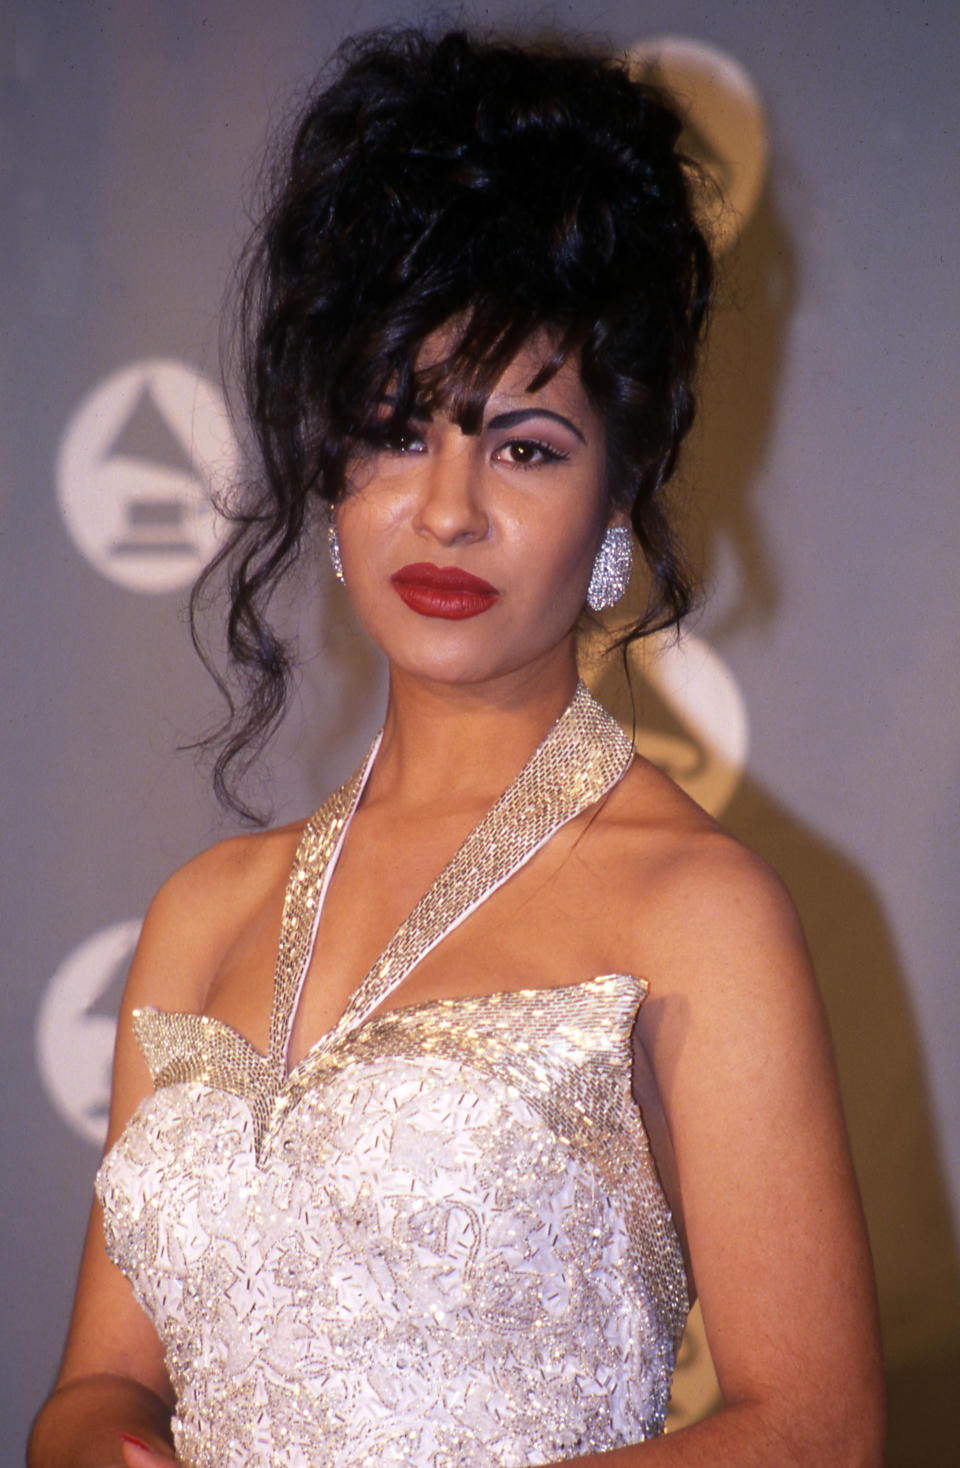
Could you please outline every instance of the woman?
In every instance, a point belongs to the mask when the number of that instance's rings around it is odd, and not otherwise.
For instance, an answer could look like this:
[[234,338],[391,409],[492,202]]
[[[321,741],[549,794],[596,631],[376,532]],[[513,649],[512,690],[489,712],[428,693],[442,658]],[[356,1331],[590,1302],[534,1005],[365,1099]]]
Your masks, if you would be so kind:
[[[198,1468],[238,1465],[467,1464],[873,1464],[881,1461],[879,1359],[869,1260],[822,1017],[794,913],[773,876],[649,764],[577,681],[574,637],[584,604],[598,611],[623,595],[636,540],[650,587],[646,614],[626,640],[679,620],[689,600],[660,497],[692,415],[691,379],[711,274],[668,107],[611,61],[405,33],[350,44],[301,123],[248,277],[249,397],[264,464],[260,497],[240,514],[232,546],[231,648],[251,690],[247,723],[227,740],[216,774],[223,790],[282,708],[287,661],[263,608],[302,544],[326,540],[357,617],[390,660],[385,727],[359,772],[306,823],[221,843],[173,875],[150,908],[120,1015],[109,1135],[61,1378],[34,1429],[31,1463],[149,1466],[171,1455]],[[693,1293],[698,1293],[725,1403],[710,1421],[662,1438],[674,1354]]]

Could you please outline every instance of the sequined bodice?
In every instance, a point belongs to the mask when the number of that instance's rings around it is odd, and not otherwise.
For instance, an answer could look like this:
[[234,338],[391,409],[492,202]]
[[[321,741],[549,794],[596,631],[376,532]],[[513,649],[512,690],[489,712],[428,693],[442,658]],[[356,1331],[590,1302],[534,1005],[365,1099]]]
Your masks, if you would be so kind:
[[330,873],[374,756],[309,822],[296,856],[285,901],[268,1052],[262,1055],[230,1027],[208,1017],[140,1010],[134,1024],[158,1089],[142,1103],[97,1175],[109,1249],[160,1334],[177,1400],[173,1424],[178,1456],[195,1468],[356,1468],[371,1462],[415,1468],[524,1468],[642,1440],[662,1431],[676,1347],[686,1317],[687,1295],[678,1243],[630,1087],[630,1034],[646,985],[620,973],[556,987],[379,1009],[419,960],[571,819],[609,789],[630,762],[630,742],[581,686],[564,715],[398,931],[334,1028],[287,1074],[289,1039]]

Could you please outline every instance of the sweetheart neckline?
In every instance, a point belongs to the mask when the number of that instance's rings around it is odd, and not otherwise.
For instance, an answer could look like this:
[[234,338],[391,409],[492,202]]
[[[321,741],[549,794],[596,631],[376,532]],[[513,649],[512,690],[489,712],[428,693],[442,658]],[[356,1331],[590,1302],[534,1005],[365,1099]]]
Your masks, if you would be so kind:
[[317,1039],[292,1067],[286,1068],[272,1058],[269,1050],[263,1051],[233,1025],[217,1016],[194,1011],[166,1010],[154,1005],[138,1006],[133,1012],[134,1022],[143,1014],[173,1020],[180,1019],[195,1020],[204,1028],[210,1027],[235,1039],[259,1067],[264,1067],[279,1079],[278,1096],[293,1086],[299,1076],[323,1051],[336,1051],[338,1039],[346,1042],[367,1027],[395,1016],[482,1000],[498,1001],[510,997],[532,999],[536,996],[571,992],[609,981],[621,981],[633,985],[638,995],[638,1011],[649,991],[649,982],[643,977],[623,972],[610,972],[563,984],[436,997],[375,1011],[349,1027],[343,1025],[343,1019]]

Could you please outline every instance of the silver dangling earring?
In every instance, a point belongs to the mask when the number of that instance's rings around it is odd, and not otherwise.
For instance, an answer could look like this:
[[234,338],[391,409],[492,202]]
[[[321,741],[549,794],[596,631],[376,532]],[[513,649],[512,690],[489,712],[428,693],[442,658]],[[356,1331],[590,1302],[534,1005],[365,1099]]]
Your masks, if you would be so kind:
[[595,612],[604,610],[616,604],[624,594],[630,579],[633,563],[633,542],[630,528],[620,525],[607,527],[596,556],[586,597],[588,607]]
[[335,526],[332,521],[328,525],[328,551],[331,564],[335,576],[340,585],[345,585],[340,549]]

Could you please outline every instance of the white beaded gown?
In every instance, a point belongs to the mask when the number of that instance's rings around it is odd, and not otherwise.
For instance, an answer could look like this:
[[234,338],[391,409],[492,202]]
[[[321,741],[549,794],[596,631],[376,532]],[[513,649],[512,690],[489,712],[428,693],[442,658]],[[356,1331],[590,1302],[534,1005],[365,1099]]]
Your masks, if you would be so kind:
[[308,822],[288,882],[266,1055],[221,1021],[192,1014],[138,1010],[134,1024],[156,1085],[105,1159],[97,1178],[109,1250],[158,1330],[176,1397],[172,1427],[179,1460],[193,1468],[495,1468],[526,1468],[645,1440],[663,1430],[675,1354],[689,1303],[680,1248],[630,1086],[631,1031],[647,985],[631,975],[613,974],[552,988],[437,1001],[374,1013],[422,957],[539,850],[558,828],[601,797],[623,775],[632,755],[631,743],[581,684],[566,712],[391,940],[334,1029],[288,1071],[288,1043],[329,877],[376,753]]

